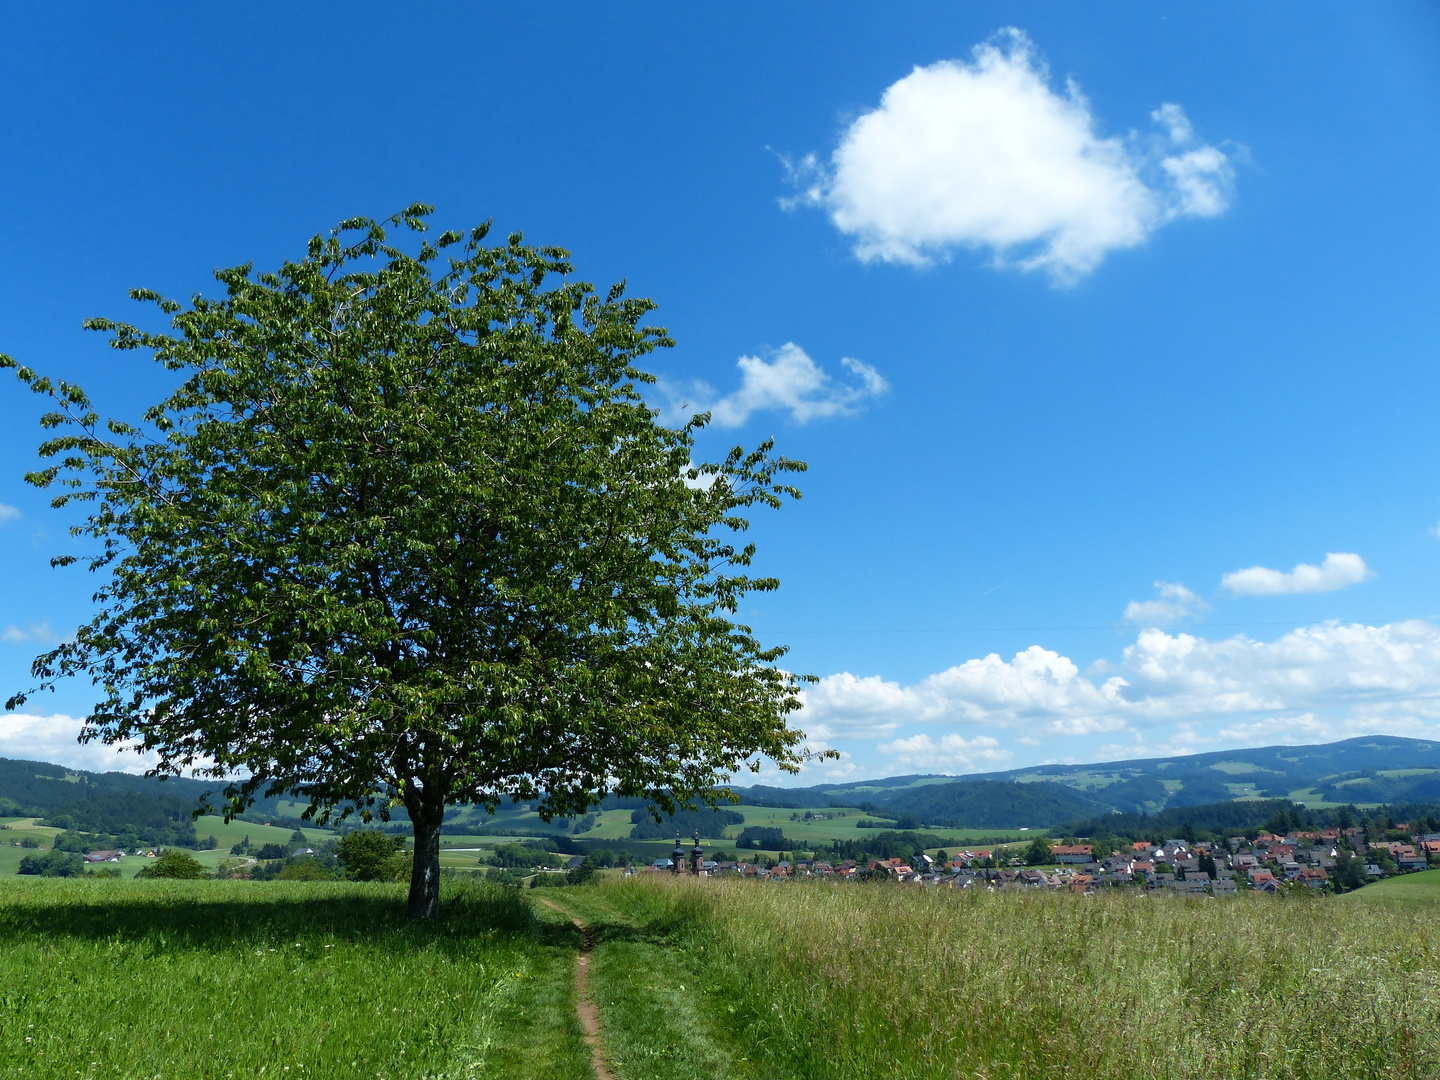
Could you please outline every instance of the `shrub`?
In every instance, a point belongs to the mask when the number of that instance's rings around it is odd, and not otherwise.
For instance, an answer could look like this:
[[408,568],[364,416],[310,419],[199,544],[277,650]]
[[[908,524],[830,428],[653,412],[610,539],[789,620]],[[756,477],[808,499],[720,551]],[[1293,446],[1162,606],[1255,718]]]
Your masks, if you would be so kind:
[[407,838],[403,836],[391,836],[377,830],[359,830],[344,835],[337,844],[336,855],[348,879],[363,881],[382,881],[395,880],[403,875],[406,868],[404,850]]
[[1044,865],[1050,863],[1052,859],[1049,844],[1043,837],[1037,837],[1031,841],[1024,858],[1027,865]]
[[75,852],[83,854],[93,851],[116,847],[116,838],[112,836],[69,830],[58,834],[52,843],[52,850]]
[[201,863],[188,853],[177,849],[171,849],[162,854],[152,863],[142,868],[137,874],[137,878],[174,879],[198,879],[207,876],[205,868]]
[[35,838],[30,836],[26,836],[19,841],[19,846],[28,849],[38,849],[40,845],[39,841]]
[[748,826],[742,830],[736,841],[736,848],[775,850],[783,850],[794,846],[791,841],[784,837],[782,829],[776,827],[758,826]]
[[493,864],[502,868],[525,869],[535,868],[545,861],[545,853],[541,851],[523,844],[513,843],[498,845],[490,859]]
[[276,880],[303,881],[334,880],[335,875],[312,856],[304,856],[293,860],[282,868],[275,876]]
[[21,860],[17,873],[24,875],[31,875],[47,877],[70,877],[79,875],[82,871],[84,864],[82,855],[78,853],[52,850],[43,854],[27,856]]

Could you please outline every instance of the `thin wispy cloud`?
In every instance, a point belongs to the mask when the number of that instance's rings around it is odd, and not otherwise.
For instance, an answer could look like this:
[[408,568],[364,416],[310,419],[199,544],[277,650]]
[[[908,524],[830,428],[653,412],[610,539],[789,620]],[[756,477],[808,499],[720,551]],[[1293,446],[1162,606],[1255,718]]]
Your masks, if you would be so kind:
[[1320,566],[1303,563],[1286,572],[1259,566],[1254,566],[1227,574],[1222,577],[1222,585],[1237,596],[1259,596],[1327,592],[1334,591],[1364,582],[1375,575],[1357,553],[1328,553]]
[[847,357],[840,362],[852,377],[848,380],[838,380],[822,369],[800,346],[790,342],[773,351],[768,359],[758,356],[743,356],[736,362],[741,374],[740,387],[724,395],[704,381],[680,382],[660,378],[655,386],[663,398],[660,415],[667,423],[682,424],[696,414],[709,411],[714,425],[723,429],[743,426],[756,412],[773,411],[786,412],[797,423],[855,413],[863,403],[887,392],[888,383],[873,366]]
[[921,265],[950,258],[959,248],[988,251],[995,265],[1042,271],[1059,284],[1072,283],[1096,268],[1111,251],[1142,245],[1155,230],[1181,217],[1213,217],[1224,212],[1233,197],[1234,167],[1228,154],[1200,141],[1180,104],[1166,103],[1152,111],[1150,133],[1104,137],[1090,104],[1073,78],[1058,89],[1028,36],[1011,27],[973,50],[971,61],[947,60],[917,68],[884,91],[879,106],[850,123],[827,162],[811,155],[797,161],[782,159],[799,194],[781,202],[788,208],[805,205],[821,208],[852,242],[858,258]]
[[0,630],[0,642],[12,644],[32,643],[55,644],[59,639],[47,621],[29,623],[25,628],[9,623]]
[[22,512],[15,507],[4,503],[0,503],[0,524],[10,523],[18,520],[23,517]]

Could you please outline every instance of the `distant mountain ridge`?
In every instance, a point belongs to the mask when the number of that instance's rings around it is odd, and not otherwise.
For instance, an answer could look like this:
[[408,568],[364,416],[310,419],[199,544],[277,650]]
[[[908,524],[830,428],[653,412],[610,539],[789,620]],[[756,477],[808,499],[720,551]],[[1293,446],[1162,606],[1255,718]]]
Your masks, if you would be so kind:
[[1333,743],[1302,746],[1275,746],[1160,758],[1126,760],[1079,765],[1045,765],[959,777],[923,775],[785,789],[766,787],[734,789],[744,800],[811,808],[826,805],[857,805],[894,818],[910,818],[927,825],[976,828],[1053,827],[1082,818],[1112,813],[1153,814],[1170,809],[1243,800],[1287,799],[1314,808],[1352,804],[1359,806],[1440,803],[1440,742],[1391,736],[1364,736]]
[[[1364,736],[1333,743],[1217,751],[1194,755],[1073,765],[1045,765],[959,777],[919,774],[797,788],[757,786],[732,788],[746,804],[799,809],[856,806],[911,828],[921,825],[979,829],[1050,828],[1113,814],[1145,814],[1238,801],[1287,800],[1309,807],[1440,804],[1440,741],[1387,736]],[[217,783],[181,778],[161,780],[120,773],[91,773],[48,763],[0,758],[0,814],[19,815],[69,813],[78,818],[84,803],[105,808],[112,817],[121,797],[138,810],[140,801],[156,802],[171,819],[189,813],[202,793],[217,790]],[[275,800],[264,800],[245,815],[276,817],[279,808]],[[454,808],[456,820],[475,818],[479,810]],[[610,798],[605,804],[633,808],[640,802]]]

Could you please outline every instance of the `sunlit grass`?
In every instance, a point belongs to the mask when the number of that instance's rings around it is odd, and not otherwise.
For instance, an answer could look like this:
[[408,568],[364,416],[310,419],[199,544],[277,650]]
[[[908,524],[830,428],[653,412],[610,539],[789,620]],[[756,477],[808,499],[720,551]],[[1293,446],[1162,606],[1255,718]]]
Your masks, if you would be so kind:
[[4,882],[0,897],[0,1075],[30,1077],[351,1077],[588,1076],[587,1055],[574,1019],[572,931],[539,923],[518,892],[481,886],[449,892],[439,922],[419,923],[405,918],[402,887],[352,884],[52,880]]
[[1429,910],[1440,917],[1440,868],[1400,876],[1371,884],[1360,890],[1345,895],[1341,898],[1347,905],[1361,906],[1404,907]]
[[766,1063],[756,1074],[822,1078],[899,1077],[1429,1077],[1440,1073],[1440,932],[1434,912],[1349,905],[1315,897],[1191,901],[1122,895],[958,892],[902,886],[812,883],[769,885],[740,881],[649,878],[594,889],[593,919],[605,905],[671,955],[684,957],[714,1019],[733,1035],[732,1053]]

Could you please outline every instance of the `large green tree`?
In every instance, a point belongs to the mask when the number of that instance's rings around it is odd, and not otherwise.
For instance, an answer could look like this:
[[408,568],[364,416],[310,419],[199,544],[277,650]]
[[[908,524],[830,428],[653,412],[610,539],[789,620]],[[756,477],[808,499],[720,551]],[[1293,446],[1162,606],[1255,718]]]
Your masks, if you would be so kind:
[[229,814],[261,794],[288,793],[308,803],[306,817],[375,816],[403,805],[416,835],[409,911],[424,918],[437,914],[440,826],[447,804],[537,800],[543,815],[581,813],[605,792],[644,797],[662,811],[717,798],[716,784],[765,757],[792,771],[803,756],[785,717],[799,707],[798,682],[734,615],[742,595],[777,583],[746,574],[755,547],[730,538],[747,527],[746,511],[799,495],[782,477],[805,466],[774,455],[771,443],[694,467],[692,440],[704,417],[672,430],[642,400],[640,358],[671,342],[664,330],[642,324],[653,304],[573,280],[565,250],[487,241],[487,227],[425,239],[427,206],[381,222],[357,218],[311,240],[305,258],[258,275],[248,265],[216,272],[225,296],[179,303],[142,289],[131,294],[169,316],[164,332],[96,318],[116,349],[148,353],[173,374],[175,390],[134,422],[103,421],[80,388],[18,368],[19,378],[56,404],[42,422],[56,431],[40,450],[52,463],[26,479],[88,509],[75,531],[96,546],[80,560],[101,573],[94,618],[32,665],[37,690],[78,674],[100,689],[83,736],[158,754],[158,771],[223,777]]

